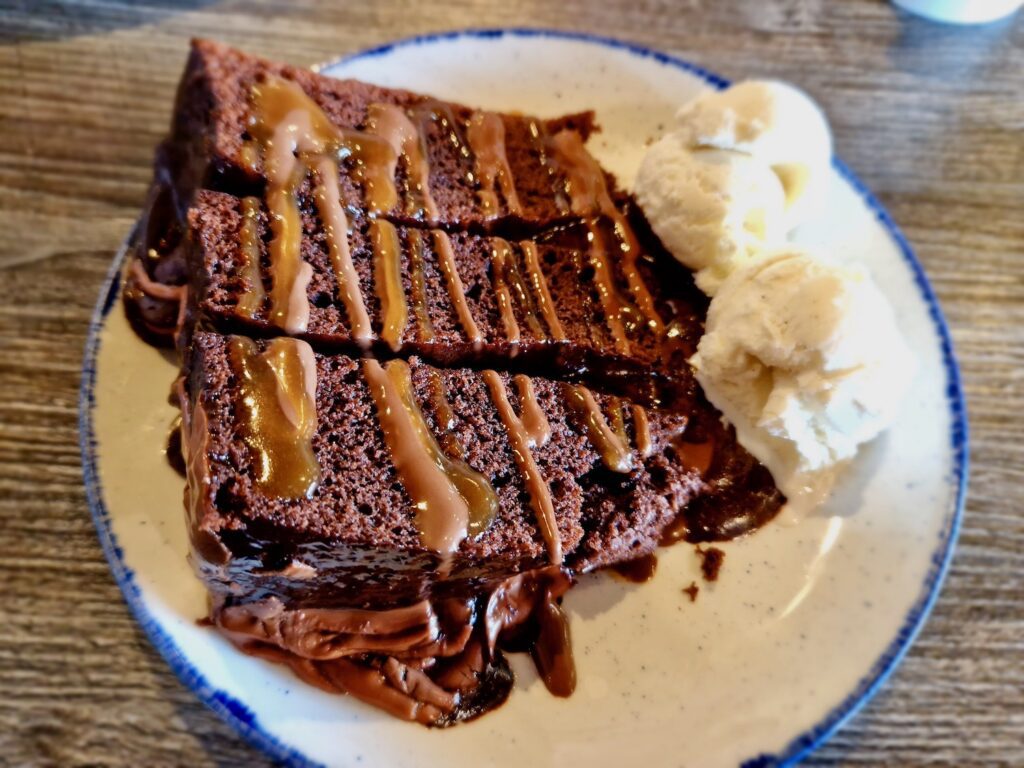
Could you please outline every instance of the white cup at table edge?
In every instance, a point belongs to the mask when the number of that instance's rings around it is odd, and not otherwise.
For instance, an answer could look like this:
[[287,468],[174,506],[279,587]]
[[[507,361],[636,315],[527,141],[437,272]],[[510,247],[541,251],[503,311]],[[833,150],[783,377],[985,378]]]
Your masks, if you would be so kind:
[[990,22],[1007,17],[1019,9],[1024,5],[1024,0],[893,0],[894,4],[910,12],[936,21],[959,24],[973,24]]

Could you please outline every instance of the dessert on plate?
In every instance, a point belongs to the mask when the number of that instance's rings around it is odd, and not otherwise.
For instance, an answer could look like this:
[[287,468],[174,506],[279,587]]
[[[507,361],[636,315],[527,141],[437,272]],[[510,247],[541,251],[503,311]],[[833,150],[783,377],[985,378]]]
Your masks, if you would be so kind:
[[[402,718],[440,727],[476,716],[502,703],[512,687],[505,652],[529,651],[551,692],[568,696],[576,683],[568,627],[559,602],[579,574],[649,559],[660,543],[723,541],[752,531],[774,518],[784,503],[764,450],[752,455],[701,390],[704,384],[728,413],[737,397],[719,378],[744,379],[728,350],[752,350],[720,321],[715,345],[703,337],[710,292],[713,317],[727,316],[740,266],[760,260],[760,248],[746,241],[727,253],[694,253],[673,210],[695,199],[642,173],[637,193],[655,215],[649,218],[585,149],[597,126],[591,113],[545,119],[492,112],[265,61],[216,43],[195,40],[180,86],[169,136],[157,152],[152,189],[132,244],[122,295],[132,325],[147,342],[176,347],[182,368],[173,393],[180,407],[186,514],[193,566],[210,593],[208,622],[243,651],[289,666],[302,680],[329,691],[349,694]],[[742,210],[791,212],[805,210],[788,199],[814,187],[792,158],[739,175],[769,182],[735,187],[755,201]],[[778,144],[747,139],[724,148],[692,150],[755,155]],[[694,247],[728,247],[728,239],[706,237]],[[709,139],[691,130],[686,147]],[[745,436],[763,426],[742,421]]]

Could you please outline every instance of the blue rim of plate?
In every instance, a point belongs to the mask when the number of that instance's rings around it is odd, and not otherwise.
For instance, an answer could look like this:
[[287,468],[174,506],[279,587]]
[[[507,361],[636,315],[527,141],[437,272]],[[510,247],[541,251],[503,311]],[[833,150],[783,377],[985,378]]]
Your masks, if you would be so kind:
[[[742,762],[740,768],[760,768],[795,765],[826,741],[875,695],[904,657],[934,605],[950,565],[962,520],[968,473],[968,427],[959,371],[948,327],[923,267],[906,239],[883,206],[843,162],[835,158],[834,167],[854,189],[892,238],[911,271],[939,338],[946,377],[946,395],[951,417],[951,447],[953,462],[951,483],[956,487],[955,504],[945,523],[920,595],[903,622],[895,638],[850,694],[815,726],[796,737],[778,754],[761,754]],[[91,319],[85,351],[79,397],[79,438],[87,500],[100,542],[116,582],[138,623],[177,676],[203,702],[251,744],[276,759],[297,766],[320,766],[263,729],[248,706],[209,683],[149,612],[112,529],[99,478],[93,420],[96,363],[103,326],[120,293],[120,274],[131,238],[129,234],[104,279],[104,287]],[[414,36],[334,59],[315,68],[318,72],[358,59],[384,55],[397,48],[462,39],[545,38],[579,41],[622,50],[697,75],[713,88],[724,89],[731,81],[686,60],[640,45],[593,34],[534,28],[488,28],[442,32]]]

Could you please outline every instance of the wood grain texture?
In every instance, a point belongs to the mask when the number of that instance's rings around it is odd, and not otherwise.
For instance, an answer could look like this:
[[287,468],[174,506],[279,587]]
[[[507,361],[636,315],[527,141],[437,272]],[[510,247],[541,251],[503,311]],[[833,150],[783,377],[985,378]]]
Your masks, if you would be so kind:
[[6,297],[0,308],[0,761],[12,765],[267,765],[177,682],[134,624],[107,570],[86,507],[76,441],[77,385],[88,316],[112,254],[138,212],[150,171],[151,152],[167,125],[174,87],[192,34],[215,37],[273,57],[306,64],[403,36],[462,26],[534,25],[610,34],[687,56],[730,77],[769,76],[794,80],[819,99],[831,116],[839,153],[880,197],[918,250],[950,321],[965,378],[972,432],[972,482],[960,548],[937,608],[904,664],[879,696],[806,764],[817,766],[1024,766],[1024,229],[1024,18],[970,30],[939,26],[902,15],[880,0],[742,2],[738,0],[608,0],[601,2],[388,0],[373,2],[154,2],[0,0],[0,274]]

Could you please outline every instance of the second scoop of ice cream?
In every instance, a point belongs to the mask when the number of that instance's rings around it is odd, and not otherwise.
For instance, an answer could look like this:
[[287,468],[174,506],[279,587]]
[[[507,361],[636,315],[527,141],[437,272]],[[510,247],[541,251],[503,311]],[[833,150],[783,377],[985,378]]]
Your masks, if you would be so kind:
[[704,336],[692,361],[698,379],[710,401],[735,425],[740,442],[771,471],[778,486],[796,507],[814,507],[831,487],[836,467],[855,455],[859,445],[877,436],[894,418],[914,372],[913,357],[898,329],[892,310],[877,286],[862,269],[831,265],[793,248],[773,254],[736,272],[724,283],[710,305]]

